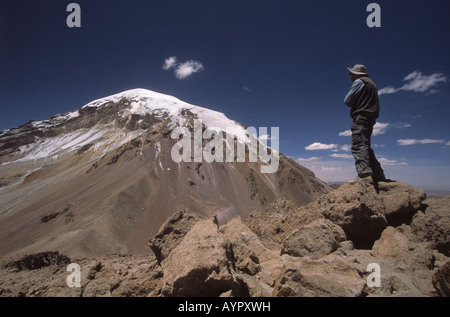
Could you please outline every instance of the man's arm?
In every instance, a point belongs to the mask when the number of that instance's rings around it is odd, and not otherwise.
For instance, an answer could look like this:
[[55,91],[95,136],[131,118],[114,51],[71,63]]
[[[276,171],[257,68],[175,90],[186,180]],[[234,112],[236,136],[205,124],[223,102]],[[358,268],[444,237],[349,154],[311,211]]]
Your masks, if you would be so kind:
[[354,81],[352,86],[349,92],[345,98],[344,101],[345,104],[350,107],[353,107],[357,101],[362,90],[365,85],[365,84],[362,80],[358,79]]

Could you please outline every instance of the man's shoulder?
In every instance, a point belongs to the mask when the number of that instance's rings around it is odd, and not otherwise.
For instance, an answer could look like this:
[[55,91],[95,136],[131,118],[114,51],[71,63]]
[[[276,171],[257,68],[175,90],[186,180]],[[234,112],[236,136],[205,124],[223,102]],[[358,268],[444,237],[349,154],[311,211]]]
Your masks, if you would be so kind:
[[361,77],[357,79],[360,80],[366,84],[374,85],[376,88],[376,85],[374,81],[369,77],[367,76],[363,76],[365,77]]

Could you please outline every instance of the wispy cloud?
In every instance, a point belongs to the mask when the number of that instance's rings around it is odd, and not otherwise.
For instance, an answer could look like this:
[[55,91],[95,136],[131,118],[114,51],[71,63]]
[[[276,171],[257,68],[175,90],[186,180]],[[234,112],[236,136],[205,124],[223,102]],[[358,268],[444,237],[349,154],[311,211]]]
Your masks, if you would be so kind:
[[250,93],[253,93],[253,91],[249,88],[246,86],[245,86],[241,88],[243,90]]
[[346,130],[342,132],[339,132],[338,136],[351,136],[352,134],[351,130]]
[[165,62],[162,68],[164,70],[168,70],[176,66],[177,59],[174,55],[173,57],[168,57],[170,58],[165,59]]
[[191,60],[191,61],[186,62],[181,64],[176,67],[175,74],[176,78],[180,79],[184,79],[195,73],[202,71],[204,68],[202,64],[200,62]]
[[378,160],[381,165],[386,166],[404,166],[409,165],[405,162],[399,162],[396,160],[389,159],[385,158],[379,158]]
[[[398,141],[397,139],[397,144],[403,146],[407,146],[421,144],[432,144],[434,143],[441,144],[445,142],[444,140],[434,139],[399,139]],[[448,141],[446,145],[448,145],[449,142]]]
[[347,152],[351,150],[351,146],[348,144],[344,144],[346,145],[343,145],[339,148],[343,151],[347,151]]
[[311,157],[309,158],[298,158],[297,161],[301,163],[305,163],[310,162],[318,161],[322,158],[320,157]]
[[391,94],[395,93],[399,91],[411,91],[416,92],[429,93],[429,94],[438,92],[438,90],[434,89],[439,83],[444,83],[448,81],[448,77],[441,73],[435,73],[429,76],[423,75],[421,71],[417,70],[404,77],[403,81],[406,82],[402,87],[398,88],[391,86],[385,87],[379,90],[379,95],[387,94]]
[[190,76],[195,73],[197,73],[203,70],[204,68],[203,64],[198,61],[192,60],[182,63],[178,63],[177,61],[177,57],[173,56],[166,59],[164,64],[162,67],[163,70],[167,70],[174,69],[175,76],[176,78],[181,80],[186,78]]
[[342,154],[334,153],[330,155],[331,157],[336,158],[340,158],[349,159],[353,158],[353,156],[349,154]]
[[325,144],[317,142],[314,142],[316,143],[311,144],[306,147],[305,146],[305,150],[311,151],[316,150],[333,150],[337,149],[338,145],[336,144]]

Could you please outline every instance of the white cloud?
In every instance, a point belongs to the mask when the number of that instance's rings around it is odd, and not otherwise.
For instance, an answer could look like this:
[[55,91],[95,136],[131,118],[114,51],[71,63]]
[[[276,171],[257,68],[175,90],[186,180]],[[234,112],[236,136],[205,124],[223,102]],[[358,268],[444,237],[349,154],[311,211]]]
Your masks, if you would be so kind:
[[314,143],[304,148],[309,151],[316,150],[333,150],[337,148],[339,146],[336,144],[324,144],[317,142]]
[[421,92],[434,93],[438,92],[434,87],[441,83],[447,82],[448,78],[441,73],[435,73],[429,76],[423,75],[421,71],[417,70],[408,75],[402,80],[406,82],[402,87],[398,88],[391,86],[386,87],[379,90],[379,95],[388,94],[392,94],[402,90],[405,91]]
[[175,67],[177,58],[175,57],[177,56],[172,56],[174,57],[170,57],[166,59],[165,58],[165,63],[162,68],[164,70],[168,70],[174,67]]
[[446,146],[450,146],[450,142],[449,140],[446,144]]
[[243,89],[242,90],[252,93],[253,91],[249,88],[246,86],[245,86],[241,88]]
[[191,61],[186,62],[178,65],[175,71],[175,74],[176,78],[180,79],[184,79],[195,73],[202,71],[204,68],[202,64],[200,62],[191,60]]
[[334,172],[343,170],[343,167],[338,166],[336,167],[324,166],[320,166],[320,170],[323,172]]
[[396,89],[396,88],[392,86],[387,86],[389,87],[385,87],[381,89],[379,89],[378,93],[379,95],[388,94],[392,94],[398,91],[400,89]]
[[330,156],[336,158],[341,158],[348,159],[353,158],[353,156],[349,154],[341,154],[333,153],[335,154],[331,154]]
[[400,139],[398,140],[397,141],[398,145],[405,146],[420,144],[431,144],[436,143],[440,144],[445,142],[444,140],[430,139]]
[[197,73],[203,70],[204,68],[203,64],[197,61],[192,60],[182,63],[178,63],[177,60],[177,56],[173,56],[166,59],[164,64],[162,67],[163,70],[167,70],[174,69],[176,79],[184,79],[190,76],[194,73]]
[[312,157],[308,158],[298,158],[297,161],[301,163],[310,162],[317,161],[321,159],[321,157]]
[[351,146],[347,144],[345,145],[343,145],[339,148],[343,151],[349,151],[351,150]]
[[408,165],[407,163],[403,162],[399,162],[395,160],[384,158],[379,158],[378,160],[381,165],[388,166],[396,166],[401,165],[399,166],[404,166]]
[[374,126],[373,130],[373,134],[374,136],[379,135],[385,134],[389,126],[389,123],[385,123],[377,122]]
[[351,136],[352,134],[351,130],[346,130],[342,132],[339,132],[338,136]]

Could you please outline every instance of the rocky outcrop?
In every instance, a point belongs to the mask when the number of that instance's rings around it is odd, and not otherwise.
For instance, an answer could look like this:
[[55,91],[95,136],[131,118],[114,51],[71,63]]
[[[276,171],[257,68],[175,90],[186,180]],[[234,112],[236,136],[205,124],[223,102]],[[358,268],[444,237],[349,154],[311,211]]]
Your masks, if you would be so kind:
[[358,248],[370,249],[375,241],[379,238],[384,229],[389,225],[394,226],[404,223],[410,223],[413,214],[425,207],[421,204],[426,197],[425,192],[402,182],[380,183],[378,192],[374,187],[358,180],[355,184],[346,184],[331,192],[322,196],[318,200],[300,208],[296,209],[284,202],[284,205],[274,204],[264,212],[257,211],[248,217],[247,224],[269,245],[280,245],[290,232],[316,220],[324,218],[341,227],[350,241]]
[[[67,258],[51,256],[65,261],[51,261],[37,269],[20,268],[12,263],[27,263],[23,259],[4,259],[1,267],[0,296],[51,296],[55,294],[66,296],[246,296],[256,297],[279,296],[301,297],[318,296],[349,297],[372,296],[449,296],[449,257],[445,254],[450,205],[448,199],[426,199],[423,192],[401,182],[380,184],[379,192],[363,181],[352,185],[344,185],[308,205],[296,208],[289,200],[277,200],[264,211],[255,211],[246,220],[236,216],[226,224],[219,225],[216,217],[200,216],[187,210],[177,212],[162,225],[159,232],[148,242],[153,254],[128,256],[111,255],[92,259],[69,260],[79,263],[82,269],[81,288],[70,288],[65,285]],[[359,238],[362,230],[356,227],[371,228],[371,233]],[[386,212],[398,216],[386,216]]]
[[291,260],[279,277],[274,286],[273,296],[280,297],[326,297],[324,296],[354,297],[361,296],[365,285],[364,279],[362,279],[355,267],[345,261],[343,258],[331,256],[317,260],[306,258],[295,261]]
[[438,295],[441,296],[446,297],[450,297],[450,262],[447,262],[447,263],[437,270],[434,274],[432,279],[433,283]]
[[341,242],[346,240],[346,236],[342,228],[326,219],[321,219],[299,228],[300,229],[295,230],[284,239],[283,243],[283,247],[281,251],[283,253],[298,257],[304,257],[306,256],[313,259],[317,259],[325,256],[335,251],[339,248]]
[[198,221],[175,248],[171,251],[166,259],[161,264],[164,273],[160,289],[154,295],[173,296],[218,296],[229,291],[230,295],[243,296],[248,295],[242,283],[239,279],[235,272],[232,251],[232,246],[228,239],[220,233],[216,220],[211,218]]
[[183,211],[179,211],[167,220],[161,227],[159,231],[154,238],[149,241],[149,246],[155,255],[159,263],[166,259],[171,251],[173,249],[178,245],[187,233],[192,227],[200,218],[198,214]]

